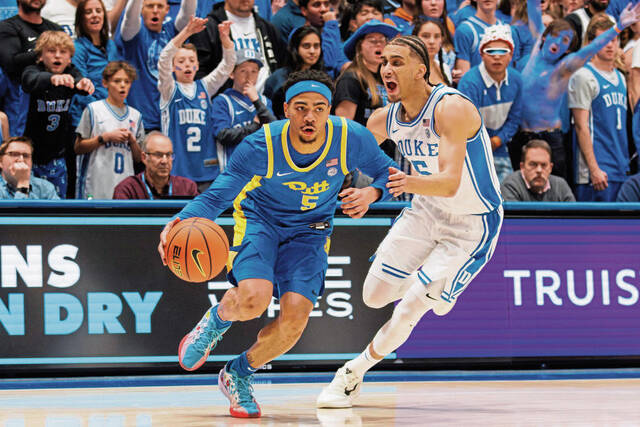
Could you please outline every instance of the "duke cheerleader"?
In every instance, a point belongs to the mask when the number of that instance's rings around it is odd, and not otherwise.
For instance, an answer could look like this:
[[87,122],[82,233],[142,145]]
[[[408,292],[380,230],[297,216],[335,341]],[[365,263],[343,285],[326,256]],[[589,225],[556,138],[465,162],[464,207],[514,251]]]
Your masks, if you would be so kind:
[[[167,234],[178,220],[193,217],[217,218],[232,202],[234,207],[235,233],[228,263],[228,279],[237,286],[227,291],[219,304],[209,309],[193,330],[183,338],[179,348],[179,362],[186,370],[195,370],[205,362],[209,353],[234,321],[246,321],[258,317],[266,310],[273,295],[279,297],[280,315],[259,332],[257,340],[250,349],[228,363],[220,372],[218,386],[231,402],[230,414],[235,417],[260,417],[261,411],[253,396],[251,382],[254,372],[261,366],[289,350],[301,336],[317,298],[322,295],[334,213],[338,196],[342,197],[343,211],[350,216],[359,218],[367,211],[369,204],[386,195],[385,186],[389,167],[395,164],[379,149],[372,134],[364,127],[350,120],[329,115],[331,105],[332,81],[325,73],[314,70],[306,70],[291,74],[285,86],[285,114],[289,119],[265,124],[262,129],[248,136],[236,149],[227,167],[206,192],[194,199],[163,230],[158,250],[165,264],[164,250]],[[366,188],[341,190],[345,175],[357,166],[374,179],[372,185]]]
[[[223,47],[223,61],[210,73],[201,80],[194,81],[196,73],[199,67],[196,49],[192,44],[183,44],[190,36],[204,30],[207,19],[192,17],[187,25],[162,51],[158,65],[158,88],[160,92],[160,103],[162,122],[162,132],[173,141],[175,156],[173,174],[186,177],[198,183],[200,191],[206,189],[219,173],[216,145],[213,132],[213,124],[214,118],[211,113],[211,98],[229,77],[235,63],[235,53],[233,43],[230,38],[230,21],[219,24],[218,29]],[[175,81],[171,73],[176,75]]]
[[391,104],[373,113],[368,122],[368,127],[380,142],[390,137],[397,145],[399,150],[418,174],[409,176],[398,170],[393,170],[387,185],[395,197],[403,192],[414,193],[412,207],[402,212],[379,247],[364,284],[363,298],[368,307],[379,308],[399,299],[391,318],[378,332],[363,353],[340,368],[331,383],[321,393],[317,401],[318,407],[350,407],[359,393],[364,375],[374,365],[405,342],[415,325],[431,309],[438,315],[444,315],[450,311],[465,288],[490,259],[494,251],[502,221],[502,200],[492,157],[490,139],[477,109],[461,92],[440,84],[434,87],[429,84],[429,59],[427,48],[417,36],[402,36],[391,40],[384,49],[381,73]]

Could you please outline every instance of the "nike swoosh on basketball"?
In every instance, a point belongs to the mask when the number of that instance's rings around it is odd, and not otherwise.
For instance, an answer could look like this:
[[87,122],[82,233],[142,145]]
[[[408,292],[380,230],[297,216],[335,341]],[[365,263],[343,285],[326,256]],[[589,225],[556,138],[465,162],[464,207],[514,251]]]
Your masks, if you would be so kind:
[[284,173],[280,172],[278,172],[275,174],[279,177],[288,175],[294,173],[292,172],[288,172]]
[[202,275],[202,276],[206,277],[206,275],[203,270],[203,269],[199,260],[199,256],[202,252],[201,250],[197,249],[192,249],[191,254],[193,260],[196,265],[196,266]]

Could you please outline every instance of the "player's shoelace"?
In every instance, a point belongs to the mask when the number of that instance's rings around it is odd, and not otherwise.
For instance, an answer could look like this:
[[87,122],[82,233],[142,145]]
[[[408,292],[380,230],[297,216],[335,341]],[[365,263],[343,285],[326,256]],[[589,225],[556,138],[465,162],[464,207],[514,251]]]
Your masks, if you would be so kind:
[[230,393],[234,396],[237,403],[244,407],[249,406],[253,406],[255,405],[253,396],[252,375],[245,377],[241,377],[235,374],[231,374],[232,378],[229,385]]
[[198,325],[194,334],[193,341],[193,348],[198,352],[202,354],[206,353],[206,352],[222,338],[223,333],[215,327],[207,327],[207,322],[202,326]]

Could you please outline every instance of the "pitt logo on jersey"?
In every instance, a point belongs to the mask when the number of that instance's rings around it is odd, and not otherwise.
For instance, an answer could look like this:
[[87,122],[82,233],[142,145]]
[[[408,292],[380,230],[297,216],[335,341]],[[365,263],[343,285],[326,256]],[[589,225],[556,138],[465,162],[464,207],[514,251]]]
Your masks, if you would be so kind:
[[301,205],[300,209],[303,211],[315,208],[317,204],[316,200],[320,197],[316,195],[326,191],[330,188],[330,184],[325,180],[320,182],[316,182],[309,186],[305,182],[293,181],[282,183],[294,191],[300,191],[302,195]]

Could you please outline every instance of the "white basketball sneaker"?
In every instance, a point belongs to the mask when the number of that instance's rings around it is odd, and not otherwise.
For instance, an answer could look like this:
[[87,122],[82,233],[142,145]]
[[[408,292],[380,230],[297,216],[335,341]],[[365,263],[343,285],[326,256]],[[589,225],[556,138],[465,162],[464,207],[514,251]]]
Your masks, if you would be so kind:
[[316,406],[319,408],[349,408],[353,406],[353,400],[359,396],[363,378],[359,377],[345,365],[338,370],[330,384],[323,389],[317,399]]

